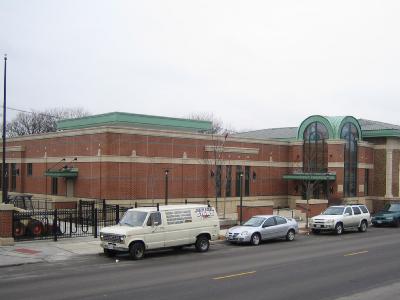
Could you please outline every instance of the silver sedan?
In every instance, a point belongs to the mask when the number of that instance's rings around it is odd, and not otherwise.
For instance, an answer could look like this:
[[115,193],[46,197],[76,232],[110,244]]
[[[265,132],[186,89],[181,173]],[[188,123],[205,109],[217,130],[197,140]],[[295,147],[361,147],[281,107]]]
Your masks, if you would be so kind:
[[236,226],[227,230],[225,237],[227,241],[234,243],[250,243],[253,245],[258,245],[263,240],[281,238],[286,238],[286,240],[291,241],[295,239],[295,234],[299,231],[297,222],[293,219],[275,215],[257,215],[250,219],[241,226]]

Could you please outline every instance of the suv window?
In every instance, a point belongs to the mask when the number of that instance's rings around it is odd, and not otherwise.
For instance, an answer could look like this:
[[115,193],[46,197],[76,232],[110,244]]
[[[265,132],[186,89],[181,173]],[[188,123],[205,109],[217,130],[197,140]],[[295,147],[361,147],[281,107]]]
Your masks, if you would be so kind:
[[281,217],[276,216],[275,219],[276,219],[276,223],[279,225],[282,224],[286,224],[287,222],[287,220]]
[[359,207],[355,206],[352,207],[355,215],[357,215],[361,214],[361,211]]
[[269,218],[264,222],[263,227],[268,227],[276,225],[275,220],[272,216],[271,218]]
[[362,205],[359,206],[359,207],[363,213],[369,213],[369,212],[366,206]]
[[353,213],[350,207],[348,207],[346,208],[344,213],[347,214],[345,213],[349,213],[349,215],[353,215]]

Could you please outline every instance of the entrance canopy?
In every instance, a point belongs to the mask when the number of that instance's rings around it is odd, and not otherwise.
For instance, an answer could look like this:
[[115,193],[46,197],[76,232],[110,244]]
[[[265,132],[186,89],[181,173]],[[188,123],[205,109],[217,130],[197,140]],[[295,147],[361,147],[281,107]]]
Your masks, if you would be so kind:
[[45,176],[59,178],[57,177],[70,178],[76,178],[78,175],[78,168],[61,168],[63,169],[55,170],[49,170],[45,172]]

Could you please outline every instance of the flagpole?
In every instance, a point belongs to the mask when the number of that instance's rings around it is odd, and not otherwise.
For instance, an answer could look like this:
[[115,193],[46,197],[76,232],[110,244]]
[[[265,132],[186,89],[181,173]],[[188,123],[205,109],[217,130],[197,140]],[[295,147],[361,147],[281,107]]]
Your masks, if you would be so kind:
[[3,112],[3,120],[2,141],[2,192],[2,201],[3,203],[7,203],[7,185],[6,162],[6,82],[7,54],[5,54],[4,57],[4,91]]

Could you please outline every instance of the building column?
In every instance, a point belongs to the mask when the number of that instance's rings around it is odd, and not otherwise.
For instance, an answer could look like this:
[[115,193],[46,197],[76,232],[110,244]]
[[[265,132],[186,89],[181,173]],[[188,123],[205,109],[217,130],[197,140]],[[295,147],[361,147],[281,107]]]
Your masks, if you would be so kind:
[[386,152],[386,191],[385,198],[393,198],[392,189],[392,181],[393,175],[392,171],[393,159],[393,150],[391,149],[387,149]]

